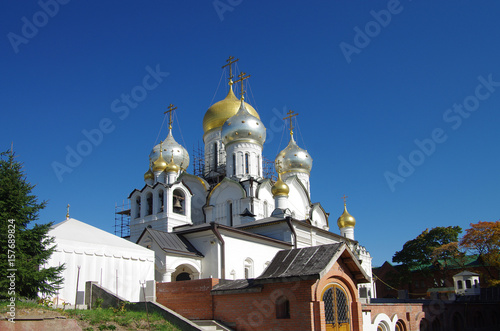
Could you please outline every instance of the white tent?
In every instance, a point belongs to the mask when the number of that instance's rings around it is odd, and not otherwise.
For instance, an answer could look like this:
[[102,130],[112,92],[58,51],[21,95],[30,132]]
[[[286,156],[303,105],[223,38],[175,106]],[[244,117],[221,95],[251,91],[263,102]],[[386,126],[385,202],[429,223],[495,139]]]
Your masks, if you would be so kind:
[[[154,280],[154,252],[127,240],[72,218],[68,218],[64,221],[53,226],[48,235],[55,238],[56,249],[46,266],[57,266],[65,263],[65,270],[63,271],[64,283],[63,287],[54,298],[59,300],[59,305],[63,302],[75,304],[75,298],[78,304],[83,304],[84,300],[85,282],[94,281],[115,294],[131,302],[136,302],[143,299],[143,295],[141,283],[150,280]],[[77,295],[77,278],[78,280],[78,298]]]

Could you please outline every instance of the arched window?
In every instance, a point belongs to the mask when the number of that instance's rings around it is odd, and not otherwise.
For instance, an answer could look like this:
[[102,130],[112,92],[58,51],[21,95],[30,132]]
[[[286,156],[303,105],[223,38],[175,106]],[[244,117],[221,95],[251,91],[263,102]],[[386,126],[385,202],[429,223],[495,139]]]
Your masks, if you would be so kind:
[[484,319],[482,314],[480,311],[476,311],[474,315],[473,316],[473,324],[476,329],[482,329],[485,325]]
[[249,166],[250,168],[249,161],[249,155],[247,152],[245,155],[245,174],[249,174]]
[[233,152],[232,159],[232,172],[233,176],[236,175],[236,156]]
[[173,212],[178,214],[185,215],[185,196],[183,191],[179,189],[175,189],[173,193]]
[[285,296],[281,296],[276,299],[275,307],[276,315],[277,320],[278,319],[289,319],[290,317],[290,306],[289,301]]
[[253,260],[249,258],[246,258],[244,264],[244,271],[245,279],[248,279],[253,277]]
[[151,192],[148,192],[146,195],[147,207],[146,211],[146,215],[151,215],[152,213],[153,197]]
[[158,194],[158,213],[162,213],[164,210],[164,193],[162,189]]
[[216,141],[214,144],[214,152],[213,157],[214,155],[213,161],[214,159],[213,170],[216,171],[217,171],[218,161],[218,145]]
[[229,226],[233,226],[233,206],[231,201],[228,201],[228,209],[227,207],[228,216],[227,214],[228,220],[228,224]]
[[464,321],[461,315],[457,312],[456,311],[453,315],[452,320],[452,326],[454,331],[463,331],[464,329]]
[[406,327],[403,320],[399,319],[401,320],[398,320],[395,327],[395,331],[406,331]]
[[463,288],[463,284],[462,280],[458,280],[457,283],[457,287],[458,289],[462,289]]
[[[322,299],[324,303],[325,311],[325,320],[327,329],[331,329],[340,330],[350,330],[350,305],[348,297],[344,289],[340,285],[336,284],[329,284],[323,292]],[[337,329],[334,327],[338,327]]]
[[141,215],[141,197],[139,196],[137,197],[136,198],[136,218],[139,218]]

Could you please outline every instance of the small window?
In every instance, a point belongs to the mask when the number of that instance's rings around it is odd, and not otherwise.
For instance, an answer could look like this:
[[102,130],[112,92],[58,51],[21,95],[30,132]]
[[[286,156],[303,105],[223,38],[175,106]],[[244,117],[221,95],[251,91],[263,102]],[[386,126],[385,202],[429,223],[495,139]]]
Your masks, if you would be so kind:
[[466,285],[467,290],[468,289],[472,288],[471,280],[467,280],[465,281]]
[[289,301],[285,296],[281,296],[277,298],[275,307],[276,311],[276,318],[279,319],[289,319],[290,317],[290,308]]
[[249,174],[249,154],[245,154],[245,174]]
[[233,176],[236,175],[236,156],[234,153],[232,156],[232,168],[233,166],[232,172]]
[[153,210],[152,206],[153,204],[153,198],[152,193],[148,193],[146,196],[147,206],[146,215],[151,215]]
[[246,279],[252,278],[253,276],[253,260],[249,258],[246,258],[244,262],[244,274]]
[[457,283],[457,287],[458,289],[462,289],[463,287],[463,282],[460,280],[458,280]]
[[136,199],[136,218],[139,218],[141,215],[141,198],[139,195]]

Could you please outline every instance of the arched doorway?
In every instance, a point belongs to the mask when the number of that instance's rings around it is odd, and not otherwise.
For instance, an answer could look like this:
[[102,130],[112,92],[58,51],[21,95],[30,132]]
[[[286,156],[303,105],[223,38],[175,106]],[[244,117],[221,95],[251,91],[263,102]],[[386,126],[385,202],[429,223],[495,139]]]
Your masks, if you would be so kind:
[[326,330],[329,331],[350,331],[350,303],[346,292],[339,284],[330,284],[323,290],[322,301],[324,302]]
[[171,275],[171,281],[184,281],[188,280],[199,279],[199,273],[195,268],[195,267],[188,264],[181,264],[175,268],[175,270]]

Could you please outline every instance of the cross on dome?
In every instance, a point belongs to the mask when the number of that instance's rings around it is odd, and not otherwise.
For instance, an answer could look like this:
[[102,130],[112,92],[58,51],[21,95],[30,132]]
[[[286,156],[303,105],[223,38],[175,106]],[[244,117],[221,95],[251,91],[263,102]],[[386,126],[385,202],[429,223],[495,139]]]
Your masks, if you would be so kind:
[[244,87],[243,83],[245,79],[247,79],[251,77],[251,75],[246,75],[246,73],[245,72],[241,72],[238,76],[240,79],[234,82],[236,83],[241,82],[241,91],[240,89],[241,98],[244,99],[244,95],[245,91],[244,92]]
[[340,198],[344,200],[344,205],[346,205],[346,199],[349,197],[344,194],[344,195]]
[[232,85],[232,78],[234,77],[232,73],[232,64],[240,60],[238,59],[237,59],[233,61],[234,57],[233,56],[229,56],[229,58],[225,61],[228,62],[226,65],[222,66],[222,69],[228,66],[229,66],[229,84]]
[[288,118],[290,121],[290,133],[292,136],[293,132],[293,127],[292,118],[298,115],[298,113],[296,113],[292,110],[289,110],[287,113],[288,116],[282,119],[286,121]]
[[173,129],[172,128],[172,122],[173,124],[172,117],[172,112],[178,108],[173,106],[175,105],[171,104],[168,106],[168,110],[163,113],[165,114],[169,113],[169,130]]

